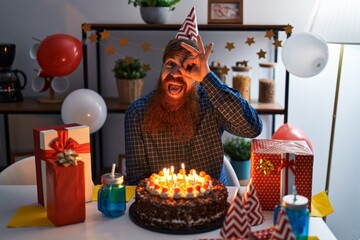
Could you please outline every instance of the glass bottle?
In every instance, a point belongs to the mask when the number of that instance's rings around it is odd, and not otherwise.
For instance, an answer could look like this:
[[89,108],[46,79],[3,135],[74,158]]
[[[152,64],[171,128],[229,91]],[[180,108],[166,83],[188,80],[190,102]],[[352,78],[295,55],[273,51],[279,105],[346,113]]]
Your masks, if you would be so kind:
[[259,63],[259,102],[264,103],[275,103],[275,79],[274,81],[275,68],[276,64],[274,63]]
[[98,210],[102,212],[105,216],[110,217],[118,217],[124,214],[126,207],[126,197],[125,186],[123,183],[123,176],[118,173],[110,174],[112,173],[109,173],[102,175],[101,180],[102,184],[98,192]]
[[212,61],[211,65],[209,66],[211,71],[213,71],[223,83],[226,83],[226,74],[223,74],[222,71],[223,71],[222,68],[224,67],[221,62],[217,61]]
[[294,234],[297,240],[308,240],[309,220],[308,199],[305,197],[300,195],[296,195],[292,194],[293,195],[288,195],[284,196],[282,201],[282,205],[285,210],[290,222]]
[[252,68],[248,66],[240,66],[241,62],[236,62],[236,66],[232,66],[233,74],[233,88],[240,92],[241,96],[250,103],[251,95],[251,72]]

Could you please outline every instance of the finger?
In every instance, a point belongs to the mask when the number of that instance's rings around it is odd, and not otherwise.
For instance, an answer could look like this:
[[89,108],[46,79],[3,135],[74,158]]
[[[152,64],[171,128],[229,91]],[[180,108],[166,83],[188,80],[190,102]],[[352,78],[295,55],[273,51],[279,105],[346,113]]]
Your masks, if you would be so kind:
[[210,55],[212,52],[214,46],[215,45],[211,42],[208,46],[204,55],[204,59],[207,60],[209,59]]
[[193,59],[195,58],[189,57],[187,58],[183,61],[182,66],[187,70],[191,69],[192,66],[195,65],[195,61],[197,60]]
[[199,48],[199,53],[202,54],[205,52],[204,46],[202,40],[201,36],[199,34],[197,37],[197,40]]
[[181,42],[181,46],[187,50],[188,51],[194,56],[198,54],[198,51],[194,48],[188,44],[184,42]]

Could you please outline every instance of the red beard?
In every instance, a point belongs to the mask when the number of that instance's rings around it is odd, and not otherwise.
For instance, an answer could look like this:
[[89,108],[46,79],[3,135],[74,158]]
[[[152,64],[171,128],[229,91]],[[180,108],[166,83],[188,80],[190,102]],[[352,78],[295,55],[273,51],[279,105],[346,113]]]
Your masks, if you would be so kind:
[[[160,79],[158,85],[158,86],[150,100],[144,115],[144,121],[143,125],[145,132],[155,137],[161,133],[168,133],[175,140],[183,141],[190,140],[194,136],[199,119],[199,114],[200,110],[199,99],[197,91],[197,85],[194,85],[182,98],[175,100],[167,95],[166,90]],[[179,81],[183,81],[180,78]]]

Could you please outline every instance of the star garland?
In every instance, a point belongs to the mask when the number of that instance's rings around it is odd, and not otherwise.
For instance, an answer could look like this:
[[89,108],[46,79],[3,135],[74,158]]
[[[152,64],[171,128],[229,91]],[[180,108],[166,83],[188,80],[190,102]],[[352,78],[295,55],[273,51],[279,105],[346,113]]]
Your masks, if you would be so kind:
[[[103,42],[101,40],[107,40],[111,38],[111,34],[106,29],[99,33],[101,37],[98,37],[95,33],[91,32],[91,24],[83,23],[82,30],[86,33],[90,32],[88,38],[91,43]],[[275,34],[273,29],[267,29],[265,33],[264,37],[274,41],[273,42],[272,45],[276,48],[282,47],[282,41],[275,38]],[[144,52],[150,52],[154,49],[151,44],[147,42],[144,42],[140,45]],[[125,37],[121,37],[117,40],[120,47],[124,47],[129,45],[129,40]],[[107,55],[114,55],[116,51],[115,47],[111,45],[105,45],[104,43]],[[287,24],[283,29],[288,36],[292,34],[293,25]],[[267,52],[262,49],[255,53],[258,55],[258,59],[266,58]],[[236,48],[234,42],[227,42],[224,48],[230,51]],[[250,46],[256,42],[254,37],[247,37],[245,44]],[[221,69],[223,74],[227,75],[230,69],[225,65]],[[143,68],[147,71],[151,70],[150,64],[143,64]],[[243,66],[248,66],[248,60],[244,60],[239,63]],[[129,56],[125,56],[126,61],[129,62],[133,58]],[[158,48],[158,50],[164,51],[164,48]],[[137,43],[136,46],[140,46]]]

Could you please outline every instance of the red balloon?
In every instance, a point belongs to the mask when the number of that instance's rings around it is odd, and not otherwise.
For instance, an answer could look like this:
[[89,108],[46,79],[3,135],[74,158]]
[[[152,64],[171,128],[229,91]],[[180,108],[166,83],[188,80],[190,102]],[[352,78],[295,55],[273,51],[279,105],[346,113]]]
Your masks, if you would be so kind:
[[82,45],[80,41],[76,38],[72,36],[65,34],[55,34],[47,37],[41,42],[37,51],[37,59],[40,66],[46,73],[52,76],[63,76],[67,75],[71,73],[77,68],[81,61],[82,57]]
[[304,133],[303,131],[296,127],[287,123],[279,127],[275,132],[272,137],[272,139],[285,140],[305,140],[307,143],[310,149],[312,150],[312,145],[309,139]]

